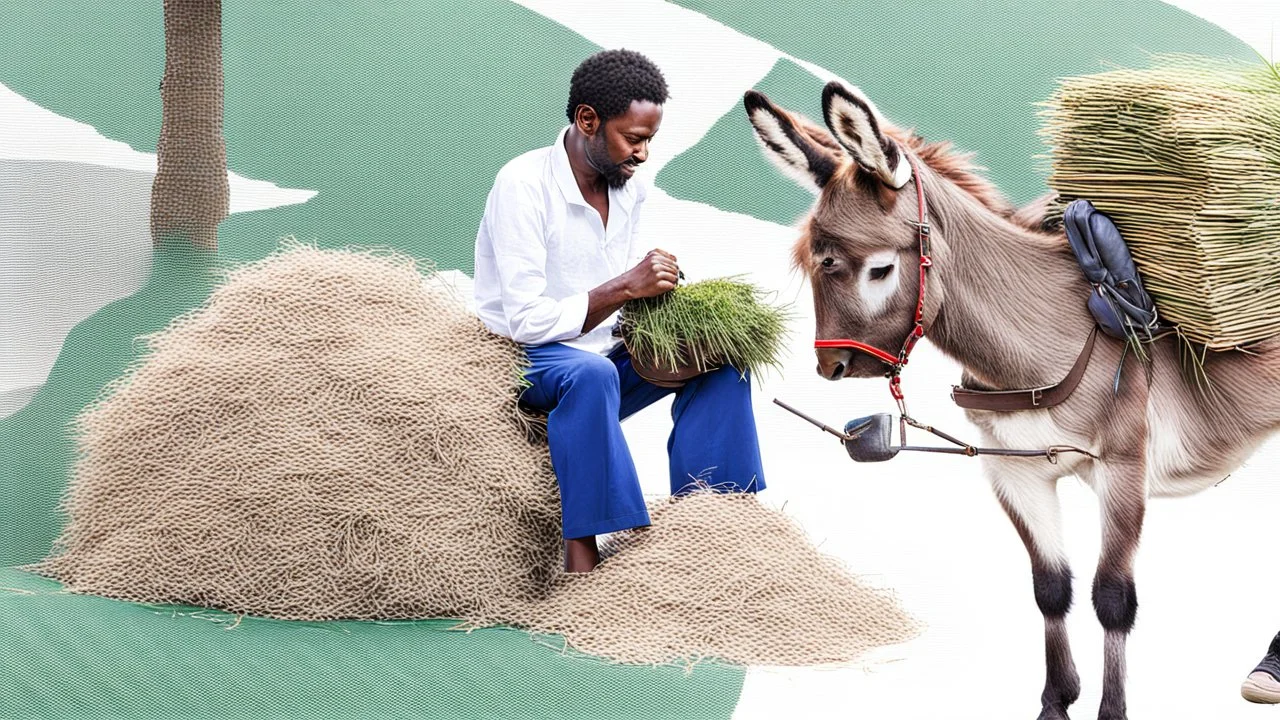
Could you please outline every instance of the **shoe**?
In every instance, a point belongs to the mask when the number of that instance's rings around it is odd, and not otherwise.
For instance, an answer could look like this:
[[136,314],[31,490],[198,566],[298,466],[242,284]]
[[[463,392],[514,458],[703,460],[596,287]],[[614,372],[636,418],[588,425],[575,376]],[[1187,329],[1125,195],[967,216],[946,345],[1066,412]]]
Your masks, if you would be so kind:
[[1241,693],[1247,701],[1263,704],[1280,704],[1280,633],[1271,642],[1267,655],[1242,684]]

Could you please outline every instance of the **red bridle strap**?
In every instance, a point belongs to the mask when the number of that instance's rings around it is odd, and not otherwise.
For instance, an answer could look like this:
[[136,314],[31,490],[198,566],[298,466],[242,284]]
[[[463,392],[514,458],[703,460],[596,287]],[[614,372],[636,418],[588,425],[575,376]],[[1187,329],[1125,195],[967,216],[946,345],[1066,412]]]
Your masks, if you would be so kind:
[[851,339],[815,339],[815,348],[849,348],[869,354],[891,366],[887,374],[890,380],[890,391],[901,406],[903,399],[899,377],[902,367],[906,365],[911,352],[920,338],[924,336],[924,312],[927,270],[932,265],[929,222],[922,181],[915,159],[900,149],[903,155],[911,165],[917,194],[918,210],[917,230],[919,246],[919,289],[913,327],[904,340],[902,347],[896,356],[882,349]]
[[848,339],[835,339],[831,340],[815,340],[815,348],[851,348],[856,349],[871,355],[889,364],[893,365],[898,363],[898,357],[876,347]]

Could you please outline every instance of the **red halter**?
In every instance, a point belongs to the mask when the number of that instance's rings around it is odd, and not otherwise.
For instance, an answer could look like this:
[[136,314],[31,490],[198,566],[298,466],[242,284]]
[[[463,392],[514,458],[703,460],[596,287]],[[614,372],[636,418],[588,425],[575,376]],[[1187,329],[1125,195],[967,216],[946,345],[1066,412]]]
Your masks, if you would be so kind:
[[924,333],[923,323],[927,269],[932,266],[930,239],[930,229],[923,187],[916,162],[910,155],[900,150],[911,166],[917,192],[918,208],[919,274],[919,291],[913,327],[904,340],[901,348],[896,356],[882,349],[850,339],[815,339],[815,348],[849,348],[867,353],[891,366],[886,376],[890,379],[890,390],[902,413],[906,415],[903,395],[900,384],[900,372],[907,363],[910,353]]

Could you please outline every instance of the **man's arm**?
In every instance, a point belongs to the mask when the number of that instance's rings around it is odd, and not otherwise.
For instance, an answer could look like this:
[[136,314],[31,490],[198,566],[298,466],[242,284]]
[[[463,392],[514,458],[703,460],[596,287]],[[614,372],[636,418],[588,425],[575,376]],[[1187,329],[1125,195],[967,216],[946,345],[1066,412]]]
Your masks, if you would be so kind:
[[535,186],[500,175],[488,199],[485,214],[502,288],[502,304],[512,339],[523,344],[537,345],[573,339],[596,327],[629,300],[660,295],[675,287],[678,273],[675,257],[661,250],[653,250],[631,269],[591,290],[557,300],[543,296],[546,289],[546,249],[544,233],[544,206]]
[[582,329],[584,333],[594,328],[622,307],[628,300],[661,295],[675,287],[679,273],[675,256],[655,248],[647,254],[641,262],[626,272],[589,291],[587,313]]
[[512,339],[519,343],[535,345],[569,340],[579,336],[590,307],[588,292],[584,292],[557,300],[542,295],[546,290],[545,204],[537,187],[515,178],[504,177],[500,174],[487,201],[485,216],[499,277],[503,310]]
[[642,256],[639,228],[640,212],[647,197],[647,187],[639,181],[634,181],[638,198],[630,213],[631,229],[628,247],[628,256],[635,264],[630,271],[590,291],[587,316],[583,328],[584,332],[590,331],[618,310],[628,300],[659,295],[674,288],[679,272],[675,256],[657,248]]

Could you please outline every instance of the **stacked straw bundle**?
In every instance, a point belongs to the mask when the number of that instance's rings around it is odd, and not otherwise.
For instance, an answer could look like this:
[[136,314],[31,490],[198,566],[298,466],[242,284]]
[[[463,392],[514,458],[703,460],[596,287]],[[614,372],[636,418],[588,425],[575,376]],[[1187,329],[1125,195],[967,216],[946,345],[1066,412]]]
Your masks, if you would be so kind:
[[1212,350],[1226,350],[1280,334],[1280,268],[1275,261],[1280,252],[1280,70],[1272,66],[1185,56],[1160,56],[1151,69],[1115,71],[1064,79],[1042,113],[1045,123],[1042,134],[1053,150],[1050,183],[1064,204],[1083,197],[1112,218],[1122,232],[1163,320],[1177,325],[1183,338]]
[[622,310],[620,328],[633,359],[648,366],[674,371],[691,365],[701,372],[723,362],[741,371],[756,373],[766,367],[780,368],[780,358],[788,314],[785,309],[766,304],[763,290],[735,276],[680,285],[662,296],[629,301]]

